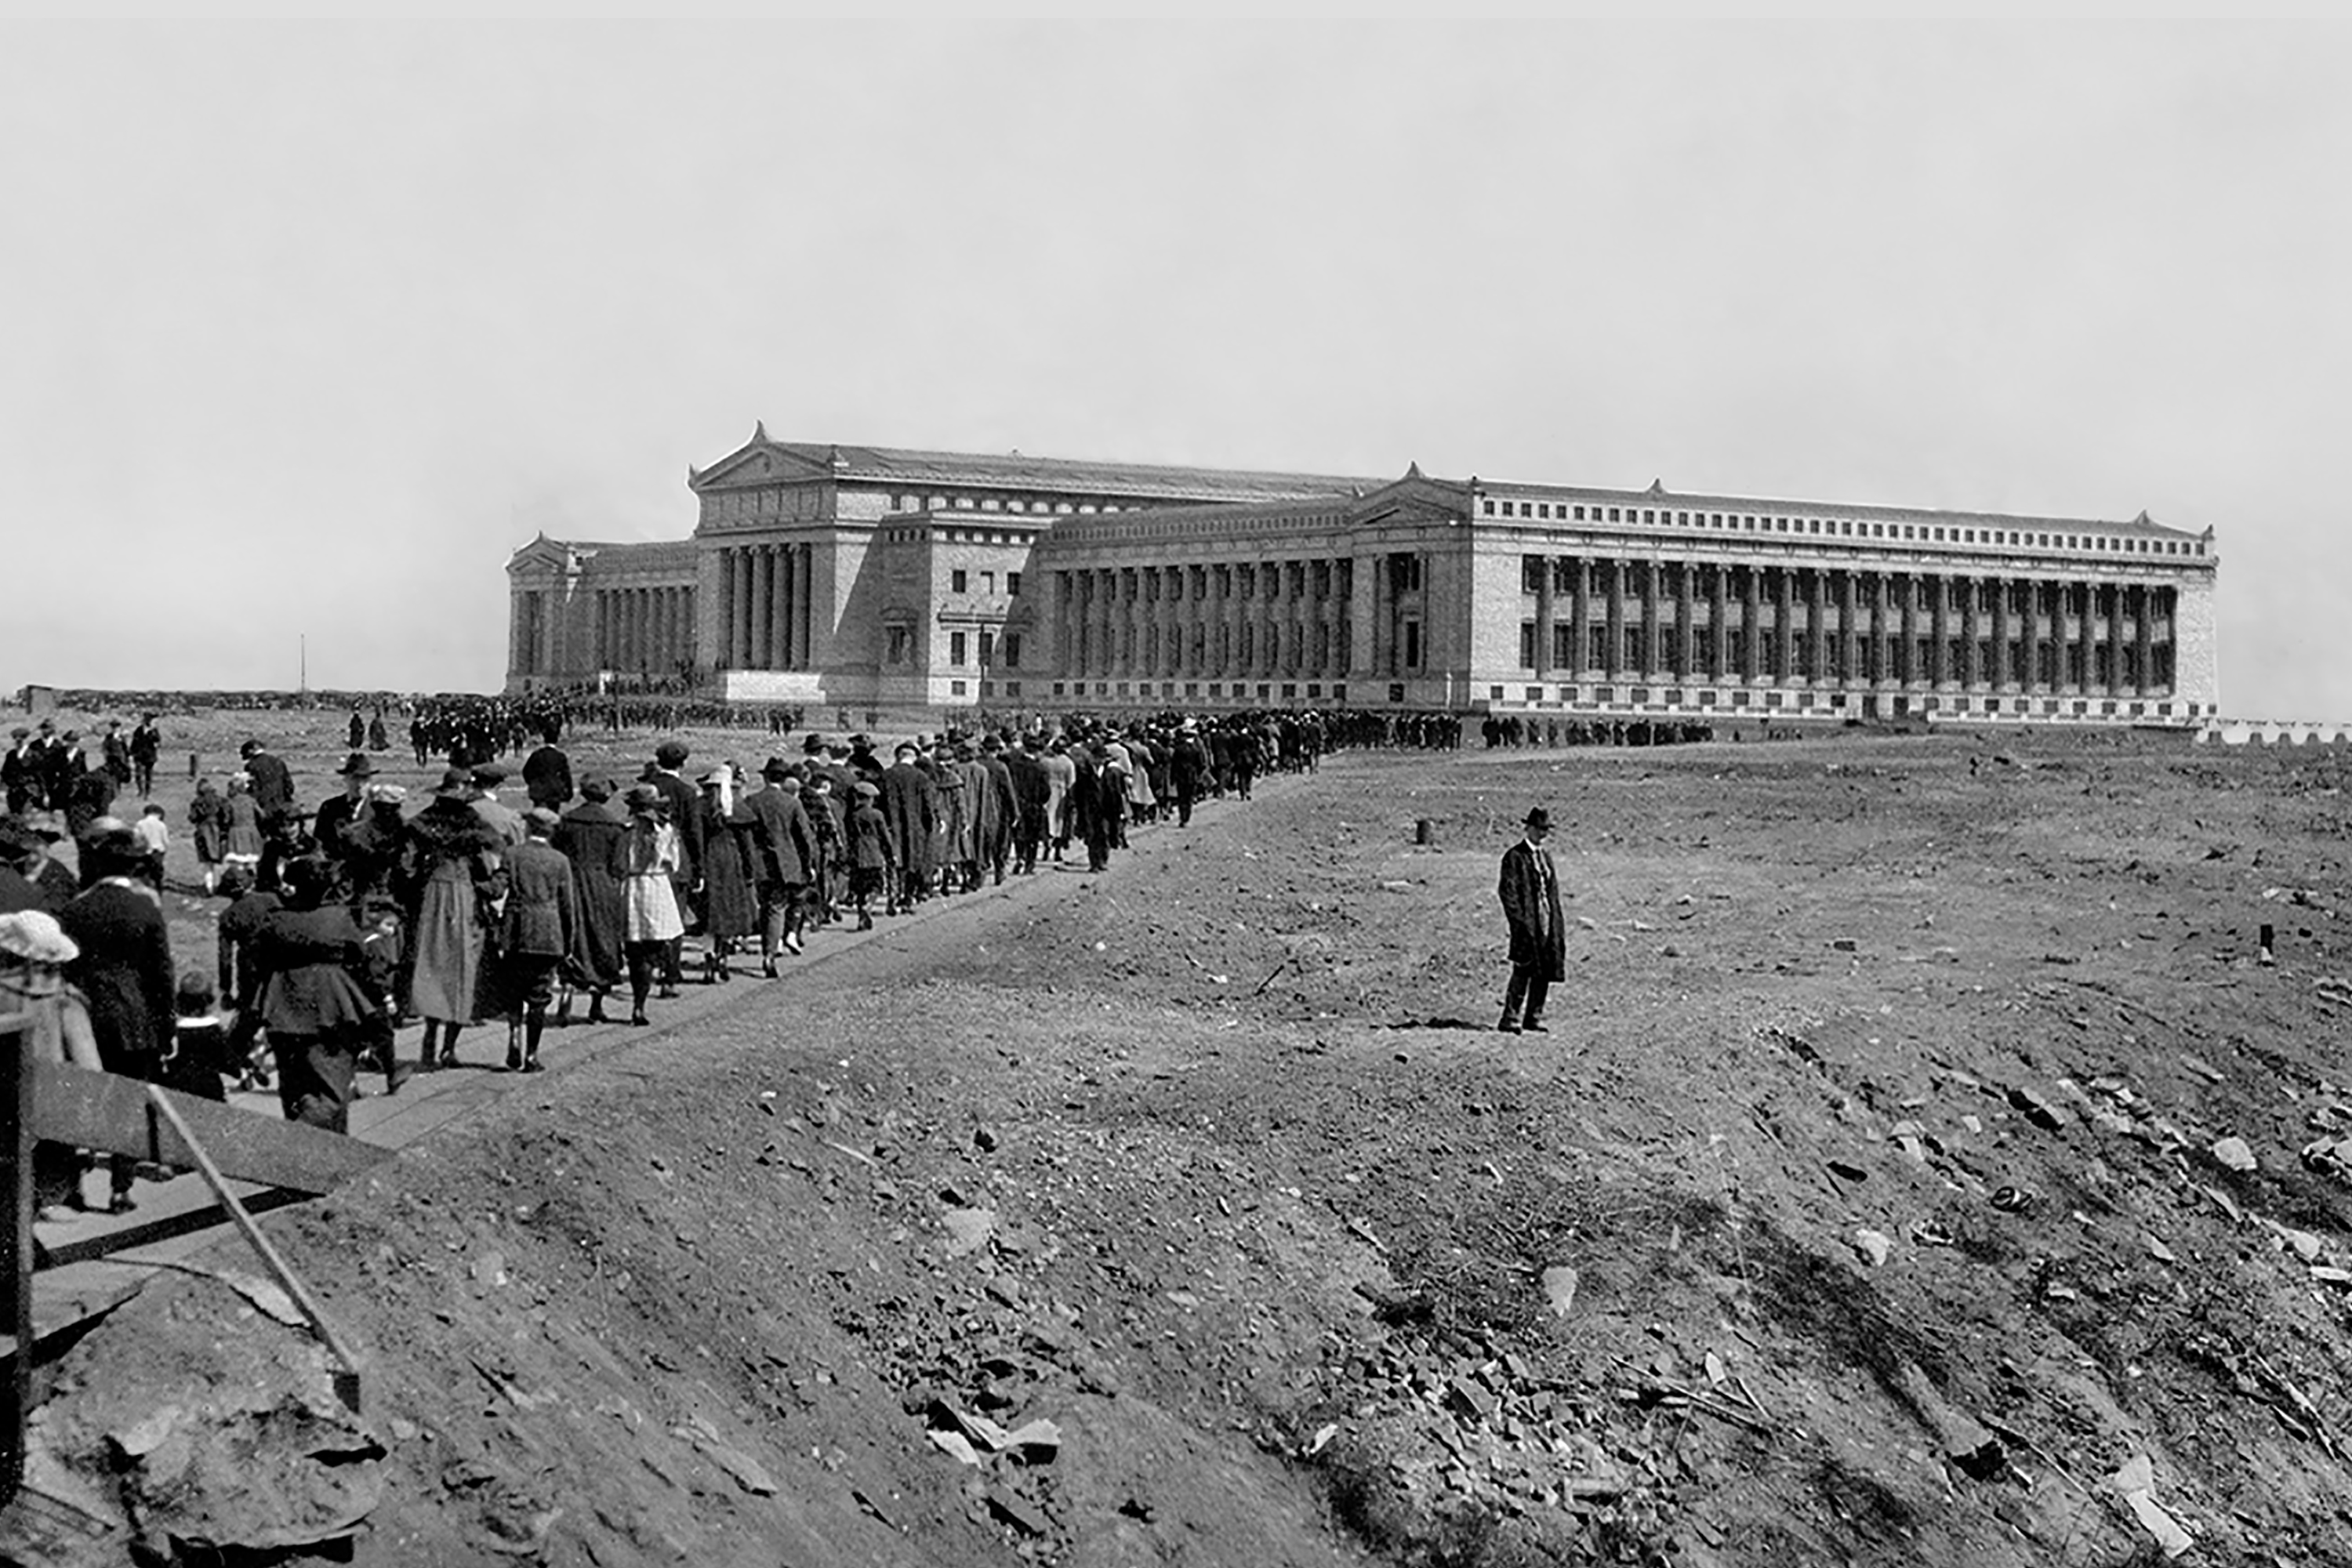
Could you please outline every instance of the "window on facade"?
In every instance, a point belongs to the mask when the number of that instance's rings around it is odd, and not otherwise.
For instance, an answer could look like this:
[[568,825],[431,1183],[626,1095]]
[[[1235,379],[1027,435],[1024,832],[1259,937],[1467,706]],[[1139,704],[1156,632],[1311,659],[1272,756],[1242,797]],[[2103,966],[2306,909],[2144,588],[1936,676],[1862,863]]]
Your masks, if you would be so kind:
[[960,631],[951,633],[950,638],[949,663],[961,668],[966,664],[967,644],[967,634]]
[[952,679],[950,684],[950,694],[956,696],[961,696],[966,694],[968,683],[962,679]]
[[992,569],[982,572],[982,594],[992,595],[995,591],[995,580],[996,574]]
[[1608,516],[1607,521],[1613,522],[1621,521],[1620,509],[1616,507],[1610,507],[1608,510]]
[[959,594],[966,592],[968,587],[968,576],[965,569],[953,569],[950,574],[950,591]]
[[1003,667],[1009,670],[1020,668],[1020,660],[1022,639],[1019,633],[1008,633],[1002,638]]
[[1489,516],[1496,515],[1496,503],[1492,499],[1482,500],[1482,514]]
[[894,665],[901,665],[907,662],[910,647],[910,637],[908,628],[897,626],[887,628],[887,658],[888,662]]
[[979,643],[979,664],[983,670],[990,668],[995,663],[996,637],[992,631],[983,629],[978,634]]
[[1407,669],[1418,669],[1422,664],[1422,626],[1418,620],[1408,620],[1403,623],[1403,663]]
[[1528,669],[1537,668],[1537,624],[1531,620],[1522,622],[1519,630],[1519,668]]
[[1018,597],[1020,594],[1022,574],[1018,572],[1007,572],[1005,579],[1005,592],[1008,597]]

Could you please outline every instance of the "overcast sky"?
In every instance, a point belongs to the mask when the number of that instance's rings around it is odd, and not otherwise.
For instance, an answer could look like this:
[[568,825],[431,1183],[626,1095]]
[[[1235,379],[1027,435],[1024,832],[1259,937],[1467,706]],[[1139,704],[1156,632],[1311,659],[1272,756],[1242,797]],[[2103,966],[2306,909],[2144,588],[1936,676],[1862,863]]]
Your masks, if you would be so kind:
[[785,438],[1384,474],[1430,472],[2128,519],[2220,531],[2225,712],[2352,720],[2352,549],[2336,508],[2352,379],[2352,31],[2324,25],[1111,25],[865,26],[800,21],[675,26],[0,26],[0,683],[290,687],[302,633],[313,686],[494,689],[504,673],[506,557],[532,536],[679,538],[693,523],[684,477],[766,426]]

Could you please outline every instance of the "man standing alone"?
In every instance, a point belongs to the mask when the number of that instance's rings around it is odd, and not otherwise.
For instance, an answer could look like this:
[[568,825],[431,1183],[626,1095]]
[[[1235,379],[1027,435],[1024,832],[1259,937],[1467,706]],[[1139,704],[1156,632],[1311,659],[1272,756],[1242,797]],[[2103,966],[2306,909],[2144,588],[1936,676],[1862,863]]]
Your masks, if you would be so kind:
[[1564,941],[1560,901],[1552,858],[1545,846],[1552,825],[1548,809],[1538,805],[1526,817],[1524,837],[1503,854],[1497,891],[1508,925],[1508,957],[1512,966],[1499,1026],[1501,1033],[1547,1032],[1541,1019],[1550,984],[1564,979]]

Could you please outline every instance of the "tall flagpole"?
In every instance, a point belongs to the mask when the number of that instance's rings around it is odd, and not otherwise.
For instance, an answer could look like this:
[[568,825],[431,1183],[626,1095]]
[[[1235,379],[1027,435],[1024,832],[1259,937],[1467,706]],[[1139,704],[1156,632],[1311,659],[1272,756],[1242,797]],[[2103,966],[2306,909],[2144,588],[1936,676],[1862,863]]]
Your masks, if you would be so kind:
[[299,695],[307,696],[307,633],[298,633],[298,683]]

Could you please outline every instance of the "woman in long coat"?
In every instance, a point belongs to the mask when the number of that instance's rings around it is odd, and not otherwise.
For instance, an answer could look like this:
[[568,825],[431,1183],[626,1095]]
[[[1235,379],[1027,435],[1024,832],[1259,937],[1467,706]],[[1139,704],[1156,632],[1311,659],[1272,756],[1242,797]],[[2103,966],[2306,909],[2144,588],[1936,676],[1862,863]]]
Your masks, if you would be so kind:
[[736,791],[732,767],[722,763],[701,780],[702,791],[697,801],[696,836],[702,847],[700,862],[703,933],[709,944],[705,973],[706,984],[732,979],[728,959],[738,944],[760,931],[759,907],[752,879],[754,818]]
[[[588,780],[581,785],[582,801],[565,813],[551,841],[571,860],[580,895],[583,932],[581,946],[582,984],[591,995],[587,1022],[605,1023],[604,999],[625,978],[623,946],[627,916],[625,889],[615,860],[626,821],[610,805],[612,785],[604,780]],[[565,1006],[559,1009],[558,1024],[568,1018],[568,994]]]
[[940,874],[940,892],[970,891],[976,886],[977,852],[973,837],[966,780],[952,760],[940,763],[932,776],[939,805],[940,835],[935,842],[934,858]]
[[[286,903],[266,918],[257,944],[264,979],[255,1019],[268,1031],[278,1068],[281,1106],[288,1120],[346,1133],[357,1058],[363,1047],[390,1037],[389,1017],[368,984],[369,968],[362,934],[348,906],[332,900],[334,873],[323,860],[306,857],[288,861],[282,872]],[[239,1036],[247,1032],[247,1021],[240,1018]],[[387,1072],[396,1090],[400,1075]]]
[[[648,1025],[645,1007],[656,966],[661,963],[668,943],[683,935],[683,922],[675,898],[673,880],[684,861],[678,831],[660,816],[665,796],[656,786],[640,783],[630,789],[625,799],[630,820],[616,846],[614,868],[625,889],[624,951],[633,996],[632,1026]],[[666,999],[677,997],[677,990],[665,982],[659,994]]]
[[423,1071],[455,1065],[458,1034],[476,1016],[483,973],[486,907],[498,894],[499,837],[469,804],[470,778],[463,769],[446,771],[433,798],[409,825],[407,853],[408,919],[413,961],[408,1008],[426,1021],[418,1065]]

